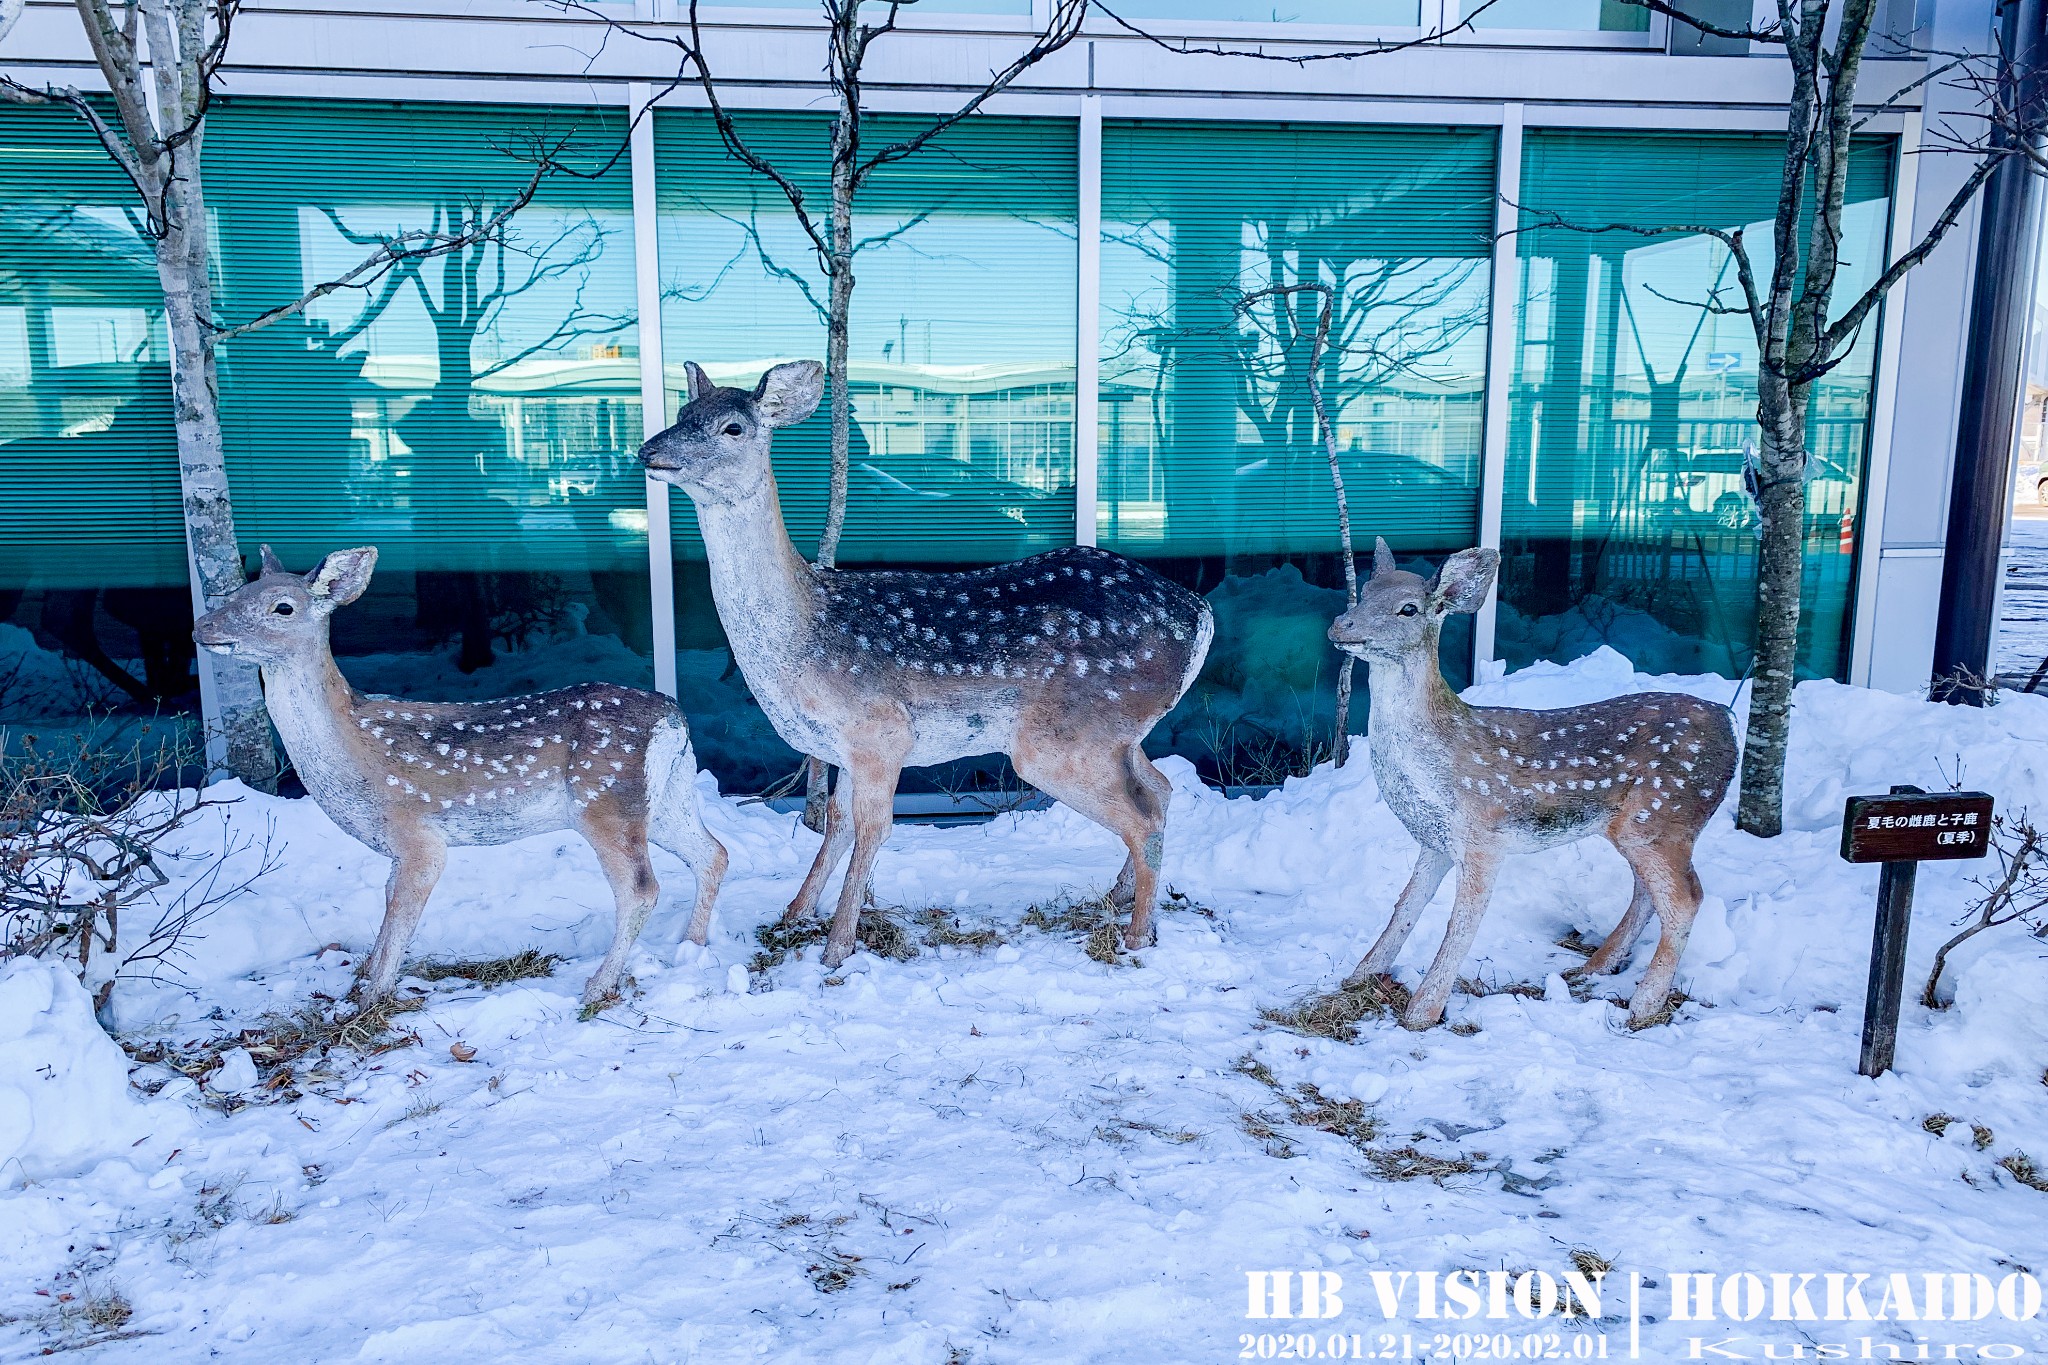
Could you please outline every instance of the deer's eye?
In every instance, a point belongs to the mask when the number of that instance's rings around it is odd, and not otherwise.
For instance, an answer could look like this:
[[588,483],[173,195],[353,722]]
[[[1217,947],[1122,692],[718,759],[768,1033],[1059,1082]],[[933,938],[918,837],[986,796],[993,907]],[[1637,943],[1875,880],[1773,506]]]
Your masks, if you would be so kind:
[[274,614],[288,617],[295,614],[295,607],[289,600],[282,600],[274,604],[272,610]]
[[1402,605],[1397,614],[1404,617],[1412,617],[1418,614],[1418,609],[1415,604],[1410,603]]
[[743,428],[741,424],[735,422],[727,424],[724,428],[724,434],[731,436],[739,436],[743,434]]

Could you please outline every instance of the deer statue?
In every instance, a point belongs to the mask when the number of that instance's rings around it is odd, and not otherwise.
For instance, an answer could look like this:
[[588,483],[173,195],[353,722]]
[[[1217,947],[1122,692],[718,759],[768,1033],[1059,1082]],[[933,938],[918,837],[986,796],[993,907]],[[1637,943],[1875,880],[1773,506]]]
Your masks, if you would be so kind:
[[812,914],[827,881],[852,847],[822,960],[834,968],[853,952],[863,890],[890,826],[901,769],[998,751],[1009,756],[1021,778],[1112,831],[1128,850],[1114,895],[1132,906],[1124,941],[1133,948],[1150,942],[1170,784],[1142,752],[1141,741],[1186,692],[1201,666],[1214,631],[1212,613],[1202,599],[1129,559],[1091,547],[1062,548],[1005,565],[955,573],[821,571],[800,558],[784,528],[770,456],[773,433],[812,414],[823,394],[824,371],[813,361],[771,367],[753,390],[715,387],[696,364],[687,365],[687,397],[674,425],[642,446],[641,459],[653,476],[687,491],[695,506],[707,552],[714,601],[744,678],[775,730],[793,749],[839,767],[822,846],[784,919]]
[[689,938],[703,945],[728,854],[702,823],[695,786],[697,767],[686,722],[673,701],[656,693],[598,682],[503,700],[463,703],[412,702],[357,692],[339,672],[329,646],[329,616],[364,593],[378,556],[374,546],[334,552],[304,576],[287,571],[265,545],[259,575],[197,621],[193,639],[208,650],[259,664],[272,719],[308,792],[340,828],[391,859],[384,919],[370,955],[357,972],[364,1005],[389,994],[451,846],[505,844],[533,834],[573,828],[589,842],[614,892],[616,923],[611,947],[582,992],[586,1006],[598,1007],[614,998],[627,956],[660,890],[647,857],[649,837],[689,863],[698,885]]
[[1345,983],[1355,988],[1390,970],[1415,924],[1454,863],[1460,868],[1448,931],[1400,1021],[1410,1030],[1438,1023],[1486,908],[1502,857],[1601,834],[1612,842],[1634,871],[1634,895],[1620,923],[1576,973],[1619,972],[1653,908],[1661,925],[1660,943],[1630,1002],[1630,1024],[1642,1028],[1663,1010],[1702,895],[1692,859],[1695,840],[1726,794],[1738,754],[1728,711],[1681,693],[1644,693],[1564,709],[1540,711],[1470,707],[1451,691],[1438,668],[1438,638],[1444,616],[1480,608],[1500,563],[1496,550],[1472,548],[1452,556],[1433,580],[1399,570],[1381,538],[1370,579],[1328,632],[1333,644],[1367,662],[1371,678],[1371,762],[1383,796],[1422,848],[1384,931]]

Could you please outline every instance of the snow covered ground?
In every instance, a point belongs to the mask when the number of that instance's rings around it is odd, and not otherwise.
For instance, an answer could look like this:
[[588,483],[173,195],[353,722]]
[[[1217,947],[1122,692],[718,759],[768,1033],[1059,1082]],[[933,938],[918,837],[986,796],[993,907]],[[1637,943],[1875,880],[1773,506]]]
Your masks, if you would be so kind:
[[[1694,997],[1671,1025],[1631,1036],[1607,999],[1576,1001],[1555,974],[1579,960],[1555,940],[1604,933],[1625,903],[1629,874],[1611,848],[1591,842],[1518,861],[1503,880],[1468,974],[1543,992],[1454,997],[1447,1027],[1419,1036],[1370,1020],[1349,1045],[1263,1025],[1259,1012],[1338,981],[1380,928],[1414,849],[1377,794],[1364,755],[1258,800],[1222,798],[1178,764],[1165,874],[1180,897],[1139,966],[1091,961],[1078,937],[1025,927],[1027,906],[1106,887],[1119,861],[1109,836],[1063,809],[955,828],[899,827],[877,870],[878,899],[999,929],[1003,947],[928,949],[909,963],[860,956],[832,979],[808,956],[750,979],[755,927],[780,913],[816,844],[789,816],[715,800],[708,816],[734,858],[708,950],[679,946],[688,874],[658,854],[667,893],[635,956],[630,1004],[578,1023],[576,992],[609,935],[609,901],[589,850],[567,835],[455,854],[414,949],[422,957],[497,955],[530,946],[571,956],[552,978],[486,989],[445,980],[404,1024],[422,1037],[292,1101],[222,1113],[160,1066],[138,1069],[128,1098],[81,990],[35,965],[0,976],[0,1311],[0,1361],[123,1332],[92,1358],[141,1361],[1225,1361],[1240,1355],[1251,1269],[1331,1269],[1346,1278],[1344,1328],[1375,1344],[1370,1271],[1567,1270],[1577,1248],[1649,1277],[1645,1308],[1664,1319],[1671,1273],[2048,1271],[2048,1199],[1996,1164],[2020,1150],[2048,1164],[2048,947],[2010,928],[1960,954],[1951,1009],[1906,1009],[1897,1073],[1871,1081],[1854,1073],[1876,872],[1837,859],[1842,797],[1899,782],[1986,789],[2007,809],[2048,805],[2048,696],[1972,711],[1816,682],[1800,688],[1783,838],[1757,842],[1720,814],[1700,849],[1707,900],[1680,981]],[[283,847],[283,867],[211,921],[180,989],[120,988],[123,1030],[173,1042],[234,1031],[345,983],[378,923],[385,866],[311,806],[248,795],[218,817]],[[1724,679],[1642,678],[1606,651],[1472,689],[1473,700],[1549,707],[1656,685],[1727,699]],[[2048,1350],[2048,1326],[1993,1317],[1984,1323],[1749,1324],[1754,1341],[2001,1342]],[[1908,994],[1983,868],[1948,863],[1922,869]],[[1292,1120],[1304,1084],[1379,1120],[1365,1148]],[[1687,1325],[1658,1320],[1642,1328],[1643,1359],[1681,1359]],[[1401,975],[1416,979],[1441,930],[1448,890],[1411,942]],[[1420,1156],[1471,1165],[1440,1180],[1387,1178]],[[103,1331],[82,1314],[117,1289],[133,1316]],[[257,1078],[237,1056],[213,1086]]]

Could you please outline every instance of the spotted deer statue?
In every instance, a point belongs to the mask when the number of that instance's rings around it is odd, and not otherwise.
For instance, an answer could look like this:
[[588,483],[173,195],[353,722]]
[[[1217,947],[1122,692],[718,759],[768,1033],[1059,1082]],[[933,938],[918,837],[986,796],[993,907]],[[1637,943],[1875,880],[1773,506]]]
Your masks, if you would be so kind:
[[657,901],[659,888],[647,855],[649,838],[690,863],[698,887],[688,937],[702,945],[728,856],[701,821],[695,784],[697,768],[687,724],[672,700],[644,690],[596,683],[501,700],[467,703],[416,702],[360,693],[339,673],[329,645],[329,616],[364,593],[376,562],[375,547],[337,551],[304,576],[286,570],[266,545],[259,575],[197,621],[193,637],[202,647],[259,664],[272,719],[307,790],[337,826],[390,859],[385,915],[373,949],[359,970],[359,995],[365,1004],[389,994],[451,846],[495,845],[550,831],[574,828],[590,843],[614,893],[616,922],[610,949],[582,992],[585,1005],[598,1006],[615,997],[628,952]]
[[1653,909],[1662,929],[1657,950],[1631,998],[1630,1023],[1642,1027],[1663,1010],[1702,895],[1692,858],[1696,838],[1726,794],[1738,755],[1728,711],[1680,693],[1646,693],[1549,711],[1470,707],[1447,686],[1438,667],[1438,636],[1445,615],[1478,610],[1492,585],[1500,557],[1491,549],[1469,549],[1451,557],[1433,580],[1397,569],[1384,539],[1377,541],[1373,574],[1328,633],[1336,646],[1368,662],[1371,762],[1383,796],[1422,848],[1387,926],[1345,984],[1355,988],[1390,970],[1422,913],[1454,863],[1460,870],[1447,934],[1401,1019],[1409,1029],[1426,1029],[1440,1021],[1459,969],[1475,938],[1503,858],[1600,834],[1612,842],[1634,871],[1633,897],[1619,924],[1577,972],[1603,974],[1621,970]]
[[786,744],[838,767],[822,847],[784,918],[811,915],[835,869],[851,850],[822,960],[832,968],[853,952],[862,892],[890,828],[901,769],[989,753],[1008,754],[1021,778],[1112,831],[1128,850],[1115,895],[1131,905],[1126,944],[1149,943],[1171,785],[1141,751],[1141,740],[1184,694],[1202,665],[1214,628],[1206,602],[1129,559],[1091,547],[1062,548],[1006,565],[953,573],[821,570],[801,559],[784,527],[770,455],[773,433],[811,415],[824,392],[821,366],[800,360],[768,369],[752,391],[714,386],[696,364],[687,366],[687,398],[674,425],[645,444],[640,457],[652,475],[685,490],[693,500],[707,551],[713,598],[742,674],[768,719]]

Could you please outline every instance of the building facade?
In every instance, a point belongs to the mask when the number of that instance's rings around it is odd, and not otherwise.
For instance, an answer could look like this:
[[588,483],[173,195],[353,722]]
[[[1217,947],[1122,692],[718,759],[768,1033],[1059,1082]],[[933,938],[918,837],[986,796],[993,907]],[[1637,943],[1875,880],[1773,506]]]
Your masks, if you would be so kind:
[[[1500,0],[1442,43],[1337,61],[1273,60],[1414,37],[1459,23],[1454,0],[1126,0],[976,116],[877,174],[860,199],[850,387],[857,428],[843,565],[966,566],[1086,541],[1138,556],[1211,598],[1220,630],[1204,677],[1155,739],[1228,783],[1272,781],[1328,745],[1336,658],[1322,639],[1343,587],[1331,482],[1304,384],[1314,295],[1245,299],[1268,286],[1320,281],[1333,289],[1332,345],[1320,363],[1356,532],[1419,568],[1476,542],[1504,552],[1498,599],[1447,640],[1446,668],[1464,678],[1613,647],[1648,671],[1745,673],[1758,542],[1741,475],[1752,436],[1756,347],[1746,322],[1709,306],[1734,287],[1727,251],[1685,223],[1738,228],[1771,218],[1782,141],[1785,64],[1612,0]],[[823,348],[824,279],[781,190],[727,155],[695,85],[675,85],[675,48],[657,40],[688,17],[680,0],[566,10],[534,0],[279,0],[246,11],[204,146],[221,313],[233,322],[346,270],[382,237],[491,212],[527,181],[522,149],[548,140],[576,172],[550,177],[501,239],[341,292],[221,352],[230,473],[240,535],[300,565],[354,543],[382,550],[372,591],[333,621],[343,669],[365,689],[461,699],[599,677],[678,693],[725,788],[757,791],[793,767],[731,667],[688,501],[643,478],[633,452],[675,412],[687,359],[729,384]],[[157,280],[131,191],[68,112],[0,105],[0,725],[73,727],[89,714],[197,716],[199,696]],[[1815,395],[1802,672],[1907,691],[1927,683],[1974,241],[1974,211],[1894,295]],[[1848,195],[1845,297],[1864,286],[1945,204],[1968,161],[1936,152],[1943,88],[1897,46],[1984,47],[1994,20],[1989,0],[1886,3]],[[815,9],[703,7],[711,63],[746,140],[822,200],[831,106]],[[1043,21],[1044,0],[919,0],[871,59],[869,143],[903,137],[956,104]],[[0,57],[18,80],[95,83],[72,7],[34,3]],[[778,439],[778,477],[793,535],[808,552],[823,517],[829,444],[822,416]]]

